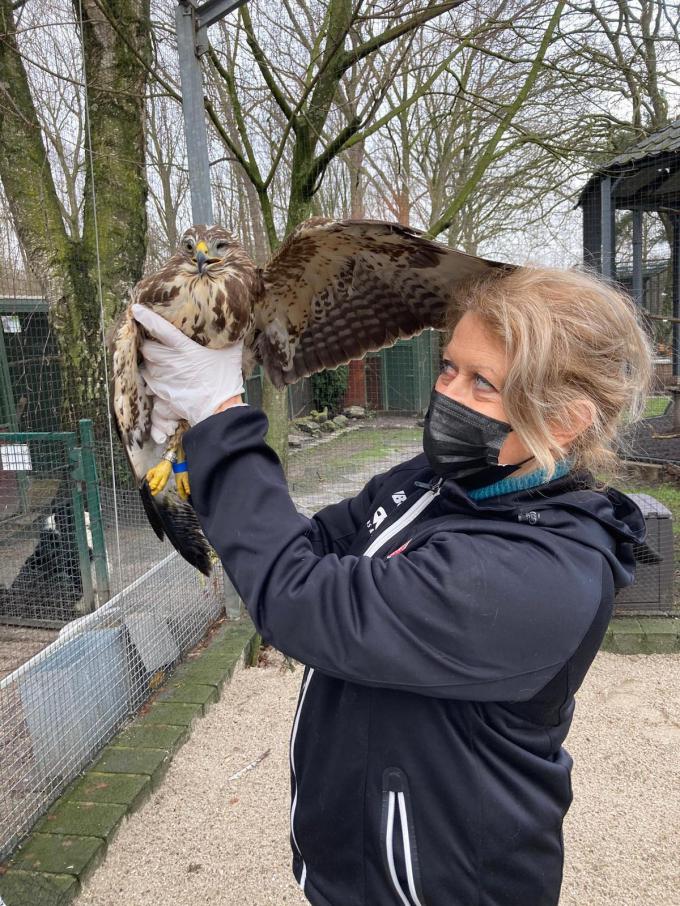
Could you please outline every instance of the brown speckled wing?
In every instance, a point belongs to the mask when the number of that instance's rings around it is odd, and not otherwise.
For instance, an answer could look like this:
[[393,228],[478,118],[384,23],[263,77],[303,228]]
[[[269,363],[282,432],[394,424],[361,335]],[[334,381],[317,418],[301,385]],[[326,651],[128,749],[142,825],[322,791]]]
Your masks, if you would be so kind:
[[253,350],[272,381],[279,387],[321,370],[334,367],[417,334],[429,327],[441,329],[452,288],[457,283],[507,266],[468,255],[423,237],[418,231],[397,224],[377,221],[333,221],[315,218],[300,225],[282,245],[262,274],[264,291],[255,311],[256,338]]

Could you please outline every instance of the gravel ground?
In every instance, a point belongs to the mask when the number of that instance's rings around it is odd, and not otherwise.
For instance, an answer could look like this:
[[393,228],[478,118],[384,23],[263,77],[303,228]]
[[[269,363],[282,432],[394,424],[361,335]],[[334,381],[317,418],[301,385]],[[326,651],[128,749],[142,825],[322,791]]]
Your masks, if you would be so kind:
[[[111,846],[105,862],[76,901],[76,906],[189,906],[292,906],[306,902],[290,875],[288,837],[288,740],[302,669],[287,670],[278,654],[272,654],[266,667],[238,671],[221,699],[195,727],[190,741],[178,752],[160,789],[124,824]],[[680,877],[677,836],[680,825],[680,656],[622,656],[600,653],[578,697],[576,717],[567,745],[575,760],[573,782],[575,799],[565,824],[566,865],[561,906],[680,906]]]

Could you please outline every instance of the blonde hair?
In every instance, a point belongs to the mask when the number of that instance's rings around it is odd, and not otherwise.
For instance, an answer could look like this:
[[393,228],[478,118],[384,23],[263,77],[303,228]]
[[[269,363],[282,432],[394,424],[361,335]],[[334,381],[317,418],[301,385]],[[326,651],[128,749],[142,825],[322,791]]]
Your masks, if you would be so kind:
[[[554,473],[556,458],[569,457],[575,470],[584,469],[611,479],[619,473],[620,461],[616,451],[620,427],[641,418],[652,381],[651,344],[631,299],[621,291],[584,271],[534,267],[522,267],[469,283],[455,291],[446,325],[451,333],[465,312],[478,314],[490,332],[505,345],[509,368],[501,394],[508,422],[550,479]],[[550,425],[572,425],[585,404],[593,423],[566,447],[560,446],[551,435]]]

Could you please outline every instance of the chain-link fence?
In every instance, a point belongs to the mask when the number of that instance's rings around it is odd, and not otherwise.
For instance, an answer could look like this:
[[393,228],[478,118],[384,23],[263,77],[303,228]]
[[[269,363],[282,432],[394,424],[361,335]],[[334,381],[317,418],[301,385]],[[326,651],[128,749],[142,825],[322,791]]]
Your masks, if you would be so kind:
[[100,484],[96,464],[105,473],[112,452],[105,443],[93,444],[88,422],[78,432],[12,432],[3,437],[3,467],[10,478],[2,486],[3,519],[0,540],[3,584],[0,617],[0,750],[2,754],[0,809],[0,852],[7,853],[69,780],[95,755],[121,723],[137,709],[188,649],[195,645],[224,610],[238,604],[225,592],[220,569],[205,580],[167,545],[161,545],[150,530],[137,492]]

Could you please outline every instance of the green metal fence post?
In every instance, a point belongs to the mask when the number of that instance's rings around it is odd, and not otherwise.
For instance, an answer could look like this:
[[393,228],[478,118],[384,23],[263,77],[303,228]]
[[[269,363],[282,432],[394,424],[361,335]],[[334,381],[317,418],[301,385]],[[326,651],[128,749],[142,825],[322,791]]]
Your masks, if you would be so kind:
[[379,353],[381,371],[380,382],[381,390],[379,408],[384,411],[390,410],[390,389],[388,385],[387,352],[386,348]]
[[97,601],[99,606],[110,598],[110,587],[106,546],[94,448],[93,422],[89,419],[81,419],[79,423],[84,475],[89,515],[96,583]]
[[[2,412],[1,418],[4,423],[8,425],[9,430],[14,432],[18,430],[15,401],[11,383],[11,378],[3,331],[0,327],[0,408]],[[24,471],[18,470],[16,474],[20,505],[22,513],[27,513],[29,509],[28,500],[29,479]]]
[[78,550],[83,591],[83,612],[91,612],[94,608],[94,595],[84,512],[84,502],[80,483],[84,480],[83,458],[81,449],[75,445],[75,434],[66,436],[66,442],[69,461],[72,465],[71,474],[71,490],[73,506],[75,536]]

